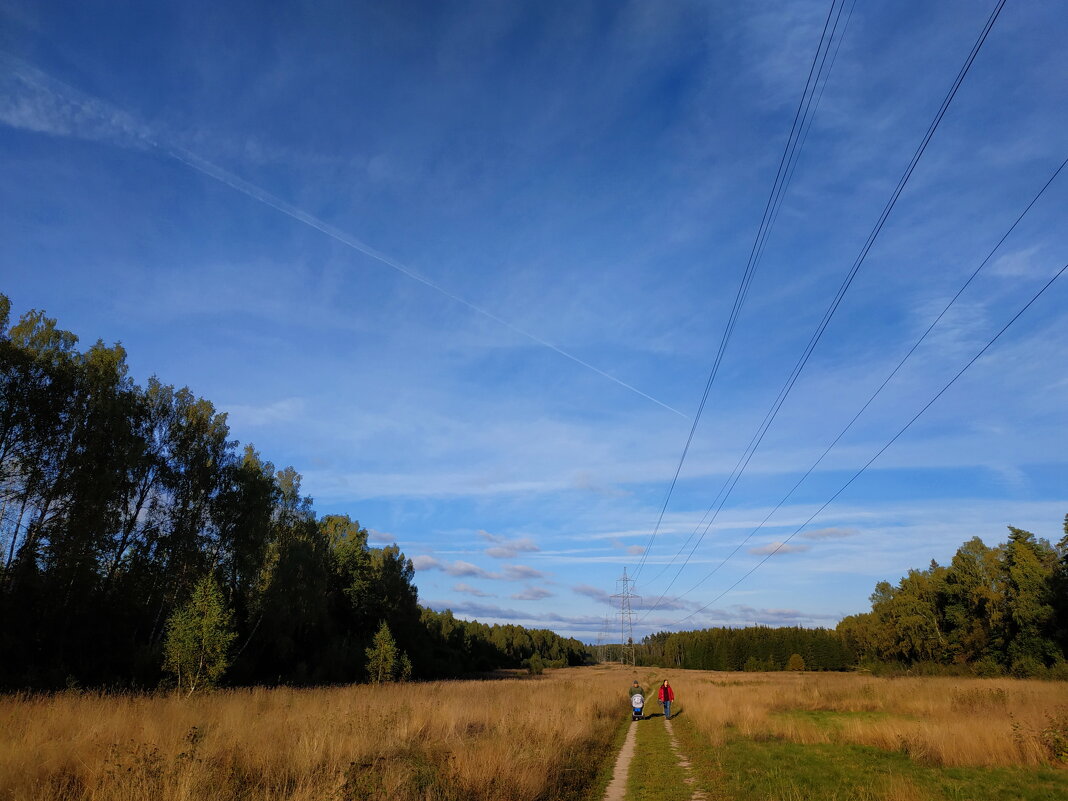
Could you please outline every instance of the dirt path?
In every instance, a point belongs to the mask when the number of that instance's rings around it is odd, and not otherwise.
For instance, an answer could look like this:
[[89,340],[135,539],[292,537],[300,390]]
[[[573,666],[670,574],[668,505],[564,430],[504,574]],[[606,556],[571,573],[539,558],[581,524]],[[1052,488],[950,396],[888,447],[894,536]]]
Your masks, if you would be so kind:
[[617,758],[613,771],[613,776],[606,790],[603,801],[625,801],[626,787],[630,764],[635,751],[636,735],[636,725],[632,722]]
[[665,726],[669,735],[671,744],[671,749],[678,759],[678,764],[684,771],[686,775],[684,780],[690,787],[694,789],[691,797],[691,801],[707,801],[707,795],[701,790],[695,788],[695,781],[692,773],[690,761],[681,750],[676,739],[671,721],[667,719]]
[[[630,764],[635,754],[637,725],[631,724],[614,766],[612,778],[606,790],[603,801],[627,801],[626,790]],[[671,721],[663,722],[669,736],[671,749],[678,761],[679,767],[683,769],[685,776],[684,780],[692,789],[691,801],[707,801],[707,795],[701,790],[696,788],[690,762],[679,746],[678,741],[674,733]]]

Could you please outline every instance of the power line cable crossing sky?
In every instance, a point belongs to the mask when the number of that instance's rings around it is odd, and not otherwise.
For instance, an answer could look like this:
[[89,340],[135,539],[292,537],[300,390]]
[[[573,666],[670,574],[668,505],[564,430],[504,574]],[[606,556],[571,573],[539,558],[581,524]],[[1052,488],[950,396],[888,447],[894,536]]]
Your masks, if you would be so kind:
[[639,577],[654,543],[693,439],[748,292],[779,208],[782,202],[807,131],[805,124],[816,113],[813,103],[820,82],[845,3],[838,4],[836,0],[832,0],[807,78],[763,213],[720,343],[699,404],[655,524],[635,570],[635,580]]
[[[635,638],[678,624],[827,626],[867,608],[873,585],[950,555],[973,535],[995,544],[1010,524],[1056,541],[1066,511],[1065,304],[1039,301],[890,447],[885,443],[1062,265],[1068,245],[1064,159],[1068,112],[1068,19],[1059,3],[790,0],[735,4],[583,0],[573,3],[394,4],[296,0],[270,12],[245,1],[205,6],[163,0],[129,11],[104,0],[59,5],[7,0],[0,5],[0,286],[13,320],[36,308],[85,342],[122,343],[131,380],[184,387],[226,414],[229,439],[297,472],[317,514],[358,518],[375,546],[395,543],[412,562],[421,604],[467,619],[551,629],[592,642],[603,632],[622,573],[639,578]],[[877,452],[882,454],[829,505],[823,503]]]
[[706,513],[711,515],[686,558],[677,570],[667,588],[650,610],[656,609],[685,568],[724,506],[788,397],[872,248],[922,156],[969,71],[1003,7],[1005,0],[1001,0],[991,13],[917,148],[868,236],[802,354],[747,447]]

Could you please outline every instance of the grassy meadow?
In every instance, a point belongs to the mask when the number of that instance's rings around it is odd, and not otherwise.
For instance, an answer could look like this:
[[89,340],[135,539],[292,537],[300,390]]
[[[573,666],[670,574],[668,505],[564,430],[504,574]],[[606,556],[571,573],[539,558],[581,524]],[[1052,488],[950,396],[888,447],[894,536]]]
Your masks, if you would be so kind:
[[[629,719],[625,692],[634,671],[606,666],[549,671],[543,677],[329,688],[228,690],[190,696],[71,693],[0,696],[0,799],[110,801],[220,799],[344,799],[532,801],[536,799],[599,799]],[[650,692],[666,675],[676,689],[674,730],[699,786],[710,799],[844,799],[898,801],[921,799],[1068,799],[1068,684],[1036,681],[930,678],[875,678],[856,674],[720,673],[639,669],[637,676]],[[655,801],[682,798],[660,717],[637,723],[639,735],[628,797]]]
[[620,674],[605,669],[556,670],[544,677],[307,689],[260,689],[221,691],[191,696],[66,693],[42,696],[8,695],[0,700],[0,799],[55,801],[171,801],[375,799],[471,799],[501,801],[547,798],[584,798],[622,727],[623,689]]
[[678,670],[671,675],[679,696],[675,730],[711,798],[788,801],[814,798],[846,801],[917,801],[921,799],[1049,799],[1068,800],[1068,687],[1067,683],[1005,679],[931,678],[878,678],[857,674],[809,673],[708,673]]

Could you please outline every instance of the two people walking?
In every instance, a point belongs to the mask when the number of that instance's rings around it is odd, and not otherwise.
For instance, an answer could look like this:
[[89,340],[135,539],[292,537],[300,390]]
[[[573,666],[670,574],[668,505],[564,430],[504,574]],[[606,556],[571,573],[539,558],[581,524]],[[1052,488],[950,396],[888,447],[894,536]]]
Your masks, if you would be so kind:
[[[670,720],[671,714],[671,703],[674,699],[674,693],[668,681],[664,680],[663,684],[658,689],[658,700],[663,707],[665,720]],[[636,679],[635,679],[628,691],[628,696],[633,698],[640,695],[644,704],[645,692]],[[638,707],[635,705],[636,717]]]

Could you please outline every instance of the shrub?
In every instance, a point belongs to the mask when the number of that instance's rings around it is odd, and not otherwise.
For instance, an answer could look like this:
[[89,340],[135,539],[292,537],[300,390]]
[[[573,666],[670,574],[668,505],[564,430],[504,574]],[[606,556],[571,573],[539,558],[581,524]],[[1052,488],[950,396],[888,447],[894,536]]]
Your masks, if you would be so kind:
[[1052,762],[1068,763],[1068,707],[1060,707],[1057,711],[1047,716],[1047,723],[1039,733],[1039,739],[1048,754]]

